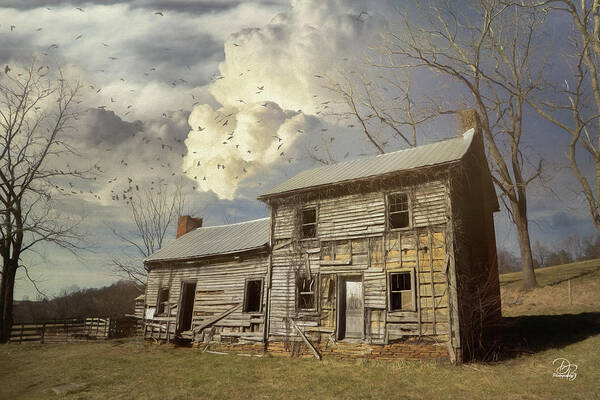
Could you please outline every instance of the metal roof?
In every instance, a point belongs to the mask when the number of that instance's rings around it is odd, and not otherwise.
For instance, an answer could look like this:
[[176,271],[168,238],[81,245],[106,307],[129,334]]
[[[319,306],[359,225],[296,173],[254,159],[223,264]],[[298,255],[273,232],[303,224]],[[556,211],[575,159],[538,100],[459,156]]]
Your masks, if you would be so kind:
[[290,179],[278,185],[258,198],[262,198],[291,191],[375,176],[387,173],[413,169],[421,167],[430,166],[460,160],[468,150],[473,140],[474,129],[470,129],[460,136],[438,142],[380,155],[373,157],[354,160],[320,167],[304,171]]
[[259,248],[269,244],[270,228],[270,217],[233,224],[197,228],[168,243],[159,250],[144,260],[146,262],[173,260],[182,260],[217,255],[235,253]]

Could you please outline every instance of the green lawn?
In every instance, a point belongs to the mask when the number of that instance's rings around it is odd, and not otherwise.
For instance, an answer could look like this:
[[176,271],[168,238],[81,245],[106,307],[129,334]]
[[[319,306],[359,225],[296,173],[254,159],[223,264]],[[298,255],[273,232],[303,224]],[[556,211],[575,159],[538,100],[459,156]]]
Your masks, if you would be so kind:
[[[266,358],[251,358],[235,355],[215,355],[182,349],[170,349],[156,346],[144,347],[141,343],[133,341],[62,345],[8,345],[0,347],[0,399],[26,399],[59,398],[50,389],[64,384],[79,383],[86,385],[80,391],[63,396],[69,399],[359,399],[545,399],[600,399],[600,336],[597,335],[567,346],[492,364],[470,364],[457,367],[433,362],[377,362],[369,361],[345,362],[332,360],[294,359],[280,357]],[[552,377],[553,370],[552,361],[558,357],[565,357],[578,366],[576,379],[572,381]]]
[[[435,362],[412,362],[400,360],[396,362],[322,360],[275,357],[253,358],[230,354],[224,355],[207,354],[197,350],[148,345],[134,339],[59,345],[15,344],[0,346],[0,399],[252,399],[572,399],[600,399],[600,300],[600,261],[595,261],[537,270],[538,278],[543,287],[524,294],[518,291],[519,274],[501,275],[504,315],[509,328],[507,338],[515,346],[505,346],[509,350],[522,347],[522,351],[506,353],[503,361],[492,363],[475,363],[458,366]],[[557,367],[551,363],[560,356],[577,365],[577,377],[572,381],[551,376]],[[565,284],[571,278],[575,296],[572,304],[564,304]],[[56,395],[52,389],[68,384],[80,386],[66,395]]]

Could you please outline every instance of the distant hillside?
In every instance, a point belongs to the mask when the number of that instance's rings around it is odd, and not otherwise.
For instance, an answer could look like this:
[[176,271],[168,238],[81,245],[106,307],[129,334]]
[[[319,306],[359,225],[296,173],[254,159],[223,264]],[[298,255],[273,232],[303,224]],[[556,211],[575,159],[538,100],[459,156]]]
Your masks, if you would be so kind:
[[121,281],[112,285],[100,288],[75,290],[50,300],[34,301],[16,301],[14,305],[14,323],[23,322],[42,321],[56,319],[104,316],[117,317],[133,313],[134,307],[134,299],[142,293],[132,282]]
[[[521,272],[515,272],[500,275],[500,281],[503,315],[507,316],[591,312],[600,311],[600,259],[595,259],[536,269],[536,276],[540,287],[523,293],[519,290],[521,283]],[[571,304],[569,304],[569,280],[571,288]]]

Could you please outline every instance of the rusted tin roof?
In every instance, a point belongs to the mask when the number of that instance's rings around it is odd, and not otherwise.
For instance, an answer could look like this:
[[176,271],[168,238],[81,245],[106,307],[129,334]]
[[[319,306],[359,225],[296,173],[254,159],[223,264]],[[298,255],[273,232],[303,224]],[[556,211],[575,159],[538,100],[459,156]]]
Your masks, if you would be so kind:
[[203,227],[197,228],[168,243],[159,250],[143,261],[150,262],[173,260],[183,260],[192,259],[215,255],[230,254],[261,248],[269,243],[270,229],[270,218],[265,218],[227,225]]
[[470,129],[460,136],[438,142],[368,158],[358,159],[320,167],[304,171],[290,179],[278,185],[259,197],[260,199],[297,190],[310,188],[359,179],[372,177],[383,174],[437,165],[459,160],[464,156],[473,141],[474,129]]

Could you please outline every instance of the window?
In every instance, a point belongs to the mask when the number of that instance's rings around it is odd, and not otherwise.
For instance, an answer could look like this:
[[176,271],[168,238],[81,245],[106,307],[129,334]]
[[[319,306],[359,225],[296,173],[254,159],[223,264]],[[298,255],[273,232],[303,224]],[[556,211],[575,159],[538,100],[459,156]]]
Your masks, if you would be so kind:
[[316,295],[316,281],[315,276],[310,277],[302,276],[297,279],[297,309],[316,309]]
[[414,294],[413,290],[414,286],[413,274],[409,271],[406,272],[394,273],[389,274],[390,296],[390,311],[399,310],[414,310]]
[[260,312],[262,303],[262,289],[263,283],[262,279],[253,279],[251,280],[247,280],[245,286],[244,304],[243,308],[244,312],[252,313],[253,312]]
[[305,209],[301,211],[301,230],[302,238],[314,238],[316,235],[317,220],[316,215],[316,208],[308,208],[310,209]]
[[158,298],[156,314],[159,315],[163,314],[167,314],[169,310],[169,288],[164,287],[159,289],[159,293]]
[[401,193],[397,194],[392,194],[388,195],[388,220],[389,228],[392,229],[406,228],[410,226],[410,221],[409,204],[408,195],[405,193]]

